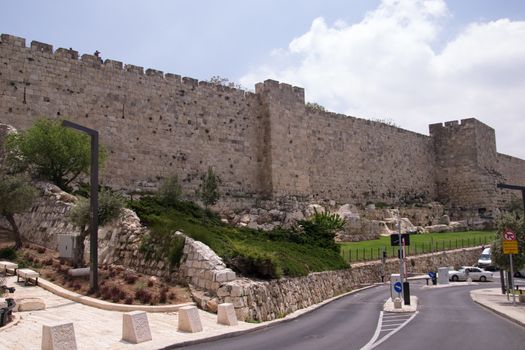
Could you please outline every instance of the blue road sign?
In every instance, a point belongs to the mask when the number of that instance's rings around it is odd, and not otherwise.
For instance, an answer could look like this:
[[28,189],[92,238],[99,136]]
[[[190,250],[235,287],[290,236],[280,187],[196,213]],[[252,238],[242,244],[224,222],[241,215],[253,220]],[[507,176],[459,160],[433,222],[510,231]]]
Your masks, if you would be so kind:
[[397,281],[399,282],[395,282],[394,285],[394,289],[397,293],[401,293],[402,289],[402,285],[401,282]]

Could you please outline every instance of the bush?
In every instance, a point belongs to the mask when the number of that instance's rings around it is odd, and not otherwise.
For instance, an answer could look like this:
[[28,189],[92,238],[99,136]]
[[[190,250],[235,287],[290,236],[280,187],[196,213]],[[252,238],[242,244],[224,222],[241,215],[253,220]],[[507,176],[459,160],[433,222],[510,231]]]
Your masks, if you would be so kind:
[[177,174],[169,177],[164,180],[160,187],[157,195],[160,202],[165,206],[171,207],[176,205],[179,201],[182,194],[181,186]]
[[17,256],[17,254],[16,250],[12,247],[6,247],[0,249],[0,259],[10,260],[11,261],[16,260]]
[[208,167],[208,170],[206,174],[202,176],[202,182],[199,191],[199,197],[204,204],[207,209],[208,206],[216,204],[220,196],[218,188],[220,181],[219,177],[214,172],[212,167]]

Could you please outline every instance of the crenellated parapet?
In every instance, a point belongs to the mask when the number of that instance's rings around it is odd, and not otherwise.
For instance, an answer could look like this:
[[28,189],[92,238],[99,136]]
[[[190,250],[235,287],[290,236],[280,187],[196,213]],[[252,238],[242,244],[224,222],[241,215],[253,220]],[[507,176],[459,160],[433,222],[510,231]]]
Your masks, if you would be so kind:
[[[245,90],[214,84],[189,77],[184,77],[180,75],[171,73],[165,73],[162,71],[150,68],[144,69],[144,67],[124,63],[120,61],[109,59],[102,60],[101,58],[91,54],[85,54],[79,55],[78,51],[71,49],[59,48],[53,51],[53,45],[37,41],[31,41],[30,47],[26,47],[26,39],[8,34],[0,34],[0,45],[9,46],[13,49],[18,50],[26,50],[34,54],[38,54],[45,57],[53,59],[74,61],[79,64],[113,73],[118,72],[125,74],[142,76],[148,79],[156,80],[160,79],[168,84],[182,84],[191,87],[202,87],[214,89],[218,91],[235,92],[241,95],[252,95],[253,93]],[[303,89],[294,87],[294,89]]]

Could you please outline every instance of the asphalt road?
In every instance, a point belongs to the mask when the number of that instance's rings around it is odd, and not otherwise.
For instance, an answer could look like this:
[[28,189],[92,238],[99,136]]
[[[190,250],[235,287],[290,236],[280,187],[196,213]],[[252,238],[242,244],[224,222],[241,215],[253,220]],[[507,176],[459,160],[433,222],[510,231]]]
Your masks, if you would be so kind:
[[[478,288],[496,287],[499,280],[493,283],[484,283],[479,285],[430,289],[422,289],[416,284],[411,285],[412,293],[419,298],[419,313],[401,329],[373,349],[414,349],[437,350],[491,349],[520,350],[525,349],[525,329],[501,317],[496,315],[476,304],[470,298],[469,291]],[[250,333],[231,338],[189,346],[184,349],[253,350],[290,349],[315,350],[360,349],[368,343],[376,331],[378,320],[383,304],[389,295],[388,286],[379,286],[337,300],[307,314],[288,322],[279,323],[267,328]]]

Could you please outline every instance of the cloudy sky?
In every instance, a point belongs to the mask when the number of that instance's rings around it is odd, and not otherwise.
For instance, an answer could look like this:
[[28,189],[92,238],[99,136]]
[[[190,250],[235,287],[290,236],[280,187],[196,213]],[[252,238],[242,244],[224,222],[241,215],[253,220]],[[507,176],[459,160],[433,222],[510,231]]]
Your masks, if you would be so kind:
[[428,135],[428,124],[470,117],[475,117],[496,129],[498,151],[525,159],[525,2],[521,0],[492,1],[488,0],[252,0],[134,1],[130,0],[50,1],[5,0],[0,15],[0,32],[49,43],[57,47],[72,47],[82,53],[101,51],[103,57],[205,80],[216,75],[228,78],[250,89],[258,82],[270,78],[304,87],[307,101],[316,102],[333,111],[359,117],[390,120],[403,128]]

